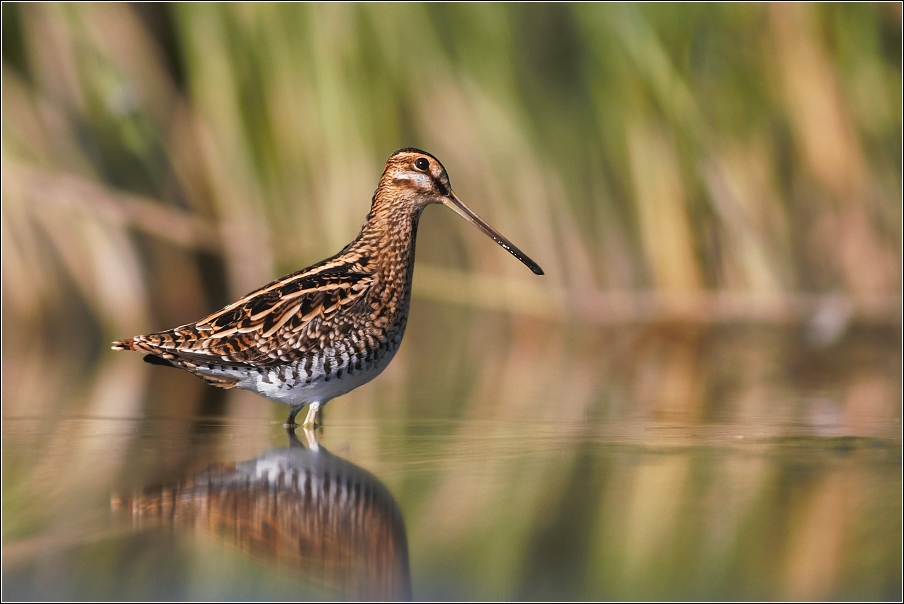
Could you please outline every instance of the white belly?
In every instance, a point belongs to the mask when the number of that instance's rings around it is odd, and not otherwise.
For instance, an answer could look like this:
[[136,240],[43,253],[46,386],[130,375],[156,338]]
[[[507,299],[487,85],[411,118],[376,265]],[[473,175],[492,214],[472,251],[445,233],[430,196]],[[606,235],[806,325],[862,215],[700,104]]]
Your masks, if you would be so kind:
[[373,379],[383,371],[393,358],[401,340],[400,336],[379,358],[357,370],[350,366],[348,358],[342,356],[333,358],[331,364],[334,369],[328,374],[324,369],[322,361],[313,363],[309,376],[302,367],[293,365],[280,368],[256,370],[242,377],[236,386],[240,388],[252,391],[276,402],[293,405],[316,403],[321,406],[332,399],[345,394]]

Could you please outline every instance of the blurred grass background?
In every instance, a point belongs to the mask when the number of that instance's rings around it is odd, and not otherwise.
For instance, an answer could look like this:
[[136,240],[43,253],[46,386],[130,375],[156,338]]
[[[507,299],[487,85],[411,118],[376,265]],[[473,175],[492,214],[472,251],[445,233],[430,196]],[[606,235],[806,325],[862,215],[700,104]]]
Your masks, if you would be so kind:
[[[2,4],[2,276],[4,425],[21,443],[4,449],[4,543],[11,560],[45,544],[41,536],[107,518],[110,486],[159,466],[160,481],[173,480],[200,462],[254,458],[275,439],[267,419],[283,419],[283,410],[247,393],[222,393],[181,372],[162,371],[108,350],[109,341],[193,321],[263,283],[336,253],[358,233],[386,157],[397,148],[417,145],[441,158],[460,197],[540,264],[547,274],[540,279],[450,212],[431,209],[421,222],[411,321],[405,345],[382,377],[329,406],[327,423],[353,460],[385,479],[407,515],[414,577],[462,571],[477,597],[543,594],[543,581],[569,562],[577,597],[695,594],[711,600],[727,595],[804,599],[900,596],[901,234],[901,4],[682,5],[412,4]],[[29,432],[16,422],[53,418],[183,418],[166,428],[166,438],[196,443],[200,416],[251,420],[242,438],[165,448],[121,428],[79,419]],[[755,455],[698,447],[737,433],[767,438],[890,437],[898,448],[840,458],[767,441]],[[567,451],[531,450],[557,429],[569,432]],[[631,446],[595,457],[587,452],[593,438]],[[521,450],[499,449],[511,430],[524,435]],[[696,435],[682,438],[662,426],[672,420]],[[101,503],[83,510],[86,492]]]
[[901,274],[901,14],[897,4],[781,6],[402,5],[37,5],[10,3],[3,7],[3,302],[6,324],[35,326],[81,302],[107,340],[189,321],[273,278],[333,254],[356,235],[386,156],[409,144],[432,151],[444,162],[460,195],[543,266],[548,277],[536,280],[457,221],[429,217],[419,242],[416,296],[561,320],[607,322],[660,320],[801,322],[821,312],[834,320],[899,321]]

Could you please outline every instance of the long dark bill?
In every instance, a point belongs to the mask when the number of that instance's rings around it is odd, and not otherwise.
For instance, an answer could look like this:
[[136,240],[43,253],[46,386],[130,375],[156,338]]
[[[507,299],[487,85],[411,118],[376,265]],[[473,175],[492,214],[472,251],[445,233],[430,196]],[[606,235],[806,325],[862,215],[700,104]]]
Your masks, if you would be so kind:
[[544,275],[543,270],[532,260],[522,252],[507,239],[500,234],[465,205],[451,190],[443,204],[450,208],[458,214],[473,224],[490,237],[498,244],[514,256],[529,268],[535,275]]

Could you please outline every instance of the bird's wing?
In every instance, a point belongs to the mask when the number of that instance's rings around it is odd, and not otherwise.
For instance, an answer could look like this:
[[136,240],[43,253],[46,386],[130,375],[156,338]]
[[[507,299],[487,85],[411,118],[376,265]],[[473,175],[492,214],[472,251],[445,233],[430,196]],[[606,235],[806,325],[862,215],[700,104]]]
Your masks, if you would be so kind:
[[362,323],[370,313],[366,295],[375,281],[375,276],[358,265],[341,265],[331,264],[298,272],[271,283],[197,322],[161,332],[114,343],[114,347],[143,351],[176,361],[184,360],[190,365],[215,364],[268,366],[304,358],[307,354],[331,346],[333,340]]

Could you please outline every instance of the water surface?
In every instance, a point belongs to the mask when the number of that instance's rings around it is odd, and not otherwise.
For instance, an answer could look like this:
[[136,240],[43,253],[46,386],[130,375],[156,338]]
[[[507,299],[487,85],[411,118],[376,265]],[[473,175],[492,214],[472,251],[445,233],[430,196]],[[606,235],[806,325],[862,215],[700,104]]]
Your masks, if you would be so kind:
[[[900,357],[895,337],[873,331],[855,331],[831,349],[810,347],[800,334],[774,330],[554,329],[538,322],[508,323],[495,316],[464,317],[468,332],[456,332],[457,310],[415,324],[396,361],[380,379],[328,405],[314,441],[300,430],[293,437],[280,426],[286,409],[249,394],[217,392],[184,373],[143,364],[138,356],[112,352],[69,360],[48,373],[55,357],[36,343],[4,358],[3,485],[4,599],[531,599],[897,599],[901,594],[901,490]],[[446,347],[425,345],[439,337]]]

